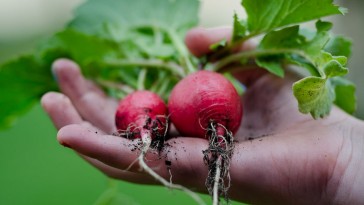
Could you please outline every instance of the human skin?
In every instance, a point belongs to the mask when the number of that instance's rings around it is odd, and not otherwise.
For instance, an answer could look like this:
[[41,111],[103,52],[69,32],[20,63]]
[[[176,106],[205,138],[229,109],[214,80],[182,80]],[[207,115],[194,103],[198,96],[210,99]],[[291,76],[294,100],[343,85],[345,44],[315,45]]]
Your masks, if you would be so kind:
[[[298,110],[297,103],[292,94],[292,83],[297,80],[295,75],[288,72],[285,78],[276,77],[256,69],[235,74],[237,78],[249,86],[243,98],[244,108],[243,122],[235,137],[237,141],[230,168],[231,184],[229,194],[232,199],[253,204],[364,204],[364,197],[362,193],[364,189],[364,123],[334,106],[329,116],[323,119],[315,120],[310,116],[301,114]],[[41,102],[43,107],[50,117],[58,131],[57,138],[60,143],[72,149],[91,164],[110,177],[140,184],[153,184],[157,182],[140,170],[137,163],[127,171],[124,170],[139,156],[139,151],[132,151],[128,145],[135,142],[111,135],[115,130],[114,119],[117,103],[114,99],[109,98],[98,88],[83,77],[77,65],[67,59],[59,59],[53,65],[53,71],[57,77],[62,93],[51,92],[44,95]],[[171,138],[168,143],[173,145],[166,154],[172,165],[173,182],[184,185],[200,192],[207,192],[204,185],[207,174],[207,168],[203,161],[202,151],[208,147],[208,142],[204,139],[185,137]],[[186,37],[186,44],[194,55],[199,56],[209,53],[209,45],[229,36],[230,30],[226,28],[207,29],[197,28],[190,31]],[[147,156],[149,166],[164,178],[170,179],[165,163],[165,159],[158,159],[157,155],[150,152]],[[245,45],[241,49],[249,49],[250,45]]]

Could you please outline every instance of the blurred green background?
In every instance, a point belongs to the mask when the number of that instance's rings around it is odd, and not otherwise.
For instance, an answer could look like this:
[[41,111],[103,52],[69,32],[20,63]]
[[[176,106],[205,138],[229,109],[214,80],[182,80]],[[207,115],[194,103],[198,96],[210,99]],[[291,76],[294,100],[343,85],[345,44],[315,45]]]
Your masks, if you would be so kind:
[[[15,126],[8,130],[0,132],[0,204],[8,205],[69,204],[86,205],[93,204],[108,187],[108,180],[104,175],[89,165],[70,150],[59,145],[55,138],[56,130],[38,104],[28,113],[17,122]],[[83,1],[79,0],[30,0],[26,1],[20,0],[0,0],[0,62],[30,50],[43,38],[60,29],[72,16],[72,9]],[[364,85],[362,63],[364,48],[362,37],[364,33],[363,15],[364,1],[360,0],[341,1],[342,6],[349,8],[349,12],[346,16],[333,18],[336,23],[333,31],[338,34],[345,34],[353,39],[353,55],[349,63],[350,72],[349,77],[357,85],[358,103],[357,117],[364,119]],[[193,204],[192,199],[177,191],[171,192],[162,187],[137,185],[118,181],[119,197],[123,201],[117,204],[138,204],[142,205],[165,204]],[[202,4],[200,15],[201,25],[208,27],[212,26],[229,25],[232,20],[233,11],[242,12],[238,0],[223,1],[219,0],[204,0]],[[203,196],[206,201],[210,201],[209,197]],[[241,204],[235,202],[231,204]]]
[[[0,133],[0,205],[46,205],[50,204],[55,205],[89,205],[94,204],[107,187],[108,181],[106,177],[100,172],[92,167],[74,153],[69,149],[59,145],[55,138],[57,132],[39,105],[37,105],[11,129]],[[121,203],[114,204],[138,204],[143,205],[166,204],[176,204],[181,205],[190,204],[194,204],[194,201],[184,194],[178,191],[170,191],[163,187],[151,186],[144,186],[123,182],[119,182],[120,198],[123,199]],[[209,201],[209,197],[204,196],[204,200]]]

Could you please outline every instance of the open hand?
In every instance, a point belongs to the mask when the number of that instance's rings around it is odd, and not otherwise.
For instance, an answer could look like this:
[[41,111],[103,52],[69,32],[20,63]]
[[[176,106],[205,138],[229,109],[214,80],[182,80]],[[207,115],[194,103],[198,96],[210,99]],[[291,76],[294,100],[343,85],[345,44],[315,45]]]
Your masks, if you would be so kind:
[[[291,87],[296,78],[293,74],[288,73],[284,79],[276,77],[256,69],[239,73],[235,73],[236,77],[248,85],[248,89],[243,98],[244,109],[243,122],[235,137],[237,142],[230,166],[231,186],[229,194],[232,199],[255,204],[364,204],[364,198],[361,193],[364,188],[364,123],[354,118],[335,107],[327,119],[313,120],[310,116],[299,113],[296,101],[293,96]],[[63,94],[53,92],[45,94],[42,99],[42,104],[58,130],[57,139],[63,145],[71,148],[91,164],[110,177],[142,184],[153,184],[157,182],[140,170],[137,163],[125,171],[135,160],[139,154],[138,150],[133,151],[134,145],[138,142],[111,135],[115,132],[114,117],[117,105],[116,101],[107,97],[101,90],[83,77],[77,65],[69,60],[61,59],[54,63],[53,69]],[[162,159],[156,154],[150,152],[147,156],[148,165],[164,178],[169,179],[170,175],[164,161],[168,160],[172,162],[171,171],[174,183],[185,185],[195,191],[206,192],[204,185],[207,174],[207,168],[203,161],[202,151],[208,147],[208,140],[186,137],[171,138],[168,142],[171,146],[162,153]],[[230,35],[230,30],[223,28],[211,30],[197,28],[190,31],[186,38],[186,43],[192,53],[198,56],[208,53],[210,45]],[[249,49],[248,45],[242,48]]]

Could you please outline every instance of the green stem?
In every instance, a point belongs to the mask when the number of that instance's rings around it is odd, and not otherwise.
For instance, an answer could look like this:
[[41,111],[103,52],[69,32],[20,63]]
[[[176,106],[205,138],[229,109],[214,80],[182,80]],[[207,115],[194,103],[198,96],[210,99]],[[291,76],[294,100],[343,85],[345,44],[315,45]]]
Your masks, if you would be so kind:
[[97,81],[96,82],[100,85],[104,87],[116,89],[120,90],[125,93],[128,94],[129,94],[135,91],[133,88],[127,85],[113,82],[111,81],[109,81],[99,78],[95,80]]
[[115,67],[128,66],[137,66],[145,68],[160,68],[169,71],[180,78],[182,78],[186,75],[182,67],[181,68],[178,64],[171,62],[167,62],[155,59],[149,59],[128,60],[120,59],[118,60],[107,60],[105,61],[106,65]]
[[165,29],[165,30],[170,37],[172,41],[173,44],[181,56],[183,61],[186,66],[187,70],[187,73],[191,73],[196,71],[196,69],[193,65],[189,57],[189,54],[187,49],[185,45],[181,40],[177,33],[173,30],[169,29]]
[[166,91],[167,91],[168,86],[170,82],[170,81],[169,79],[165,79],[161,84],[159,87],[159,89],[155,92],[160,96],[164,96]]
[[150,147],[151,143],[150,133],[146,133],[146,134],[141,136],[142,142],[143,143],[141,153],[138,158],[139,164],[139,165],[142,169],[156,180],[158,181],[167,188],[179,190],[184,192],[190,196],[193,199],[200,205],[205,205],[204,201],[201,199],[199,195],[187,188],[183,186],[178,184],[174,184],[166,180],[159,175],[152,169],[146,164],[144,159]]
[[191,61],[189,55],[189,53],[184,43],[176,32],[175,30],[163,26],[151,24],[146,24],[148,25],[141,25],[134,27],[135,29],[146,28],[150,28],[155,31],[160,30],[166,33],[170,38],[173,44],[177,51],[181,56],[181,58],[183,65],[184,66],[182,70],[183,72],[183,77],[190,73],[197,71],[197,70]]
[[267,49],[265,50],[254,50],[237,53],[226,57],[218,61],[211,69],[216,72],[220,70],[226,66],[234,62],[240,61],[243,59],[255,58],[263,56],[272,55],[285,54],[290,53],[299,55],[305,58],[311,62],[313,64],[312,60],[303,52],[301,50],[291,49]]
[[142,69],[139,74],[138,77],[138,87],[137,85],[138,90],[145,90],[145,82],[147,71],[146,69]]

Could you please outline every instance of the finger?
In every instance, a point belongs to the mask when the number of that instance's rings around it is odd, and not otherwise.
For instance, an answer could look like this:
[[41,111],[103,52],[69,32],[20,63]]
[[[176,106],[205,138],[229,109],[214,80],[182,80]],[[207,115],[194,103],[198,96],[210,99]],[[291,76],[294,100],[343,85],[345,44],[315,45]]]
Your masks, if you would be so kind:
[[[68,98],[68,97],[60,93],[50,92],[42,97],[41,103],[43,107],[51,118],[53,122],[57,129],[59,129],[67,125],[72,124],[78,124],[83,122],[82,120]],[[109,177],[126,181],[134,183],[145,184],[154,184],[155,182],[149,177],[142,174],[138,174],[127,171],[123,171],[112,167],[107,165],[95,159],[83,155],[79,155],[87,161],[92,165],[97,168]]]
[[[41,102],[42,106],[51,118],[56,128],[59,129],[67,125],[72,124],[78,124],[83,122],[81,118],[71,103],[68,97],[60,93],[50,92],[42,96]],[[144,176],[126,171],[122,171],[118,169],[108,166],[97,160],[86,156],[79,155],[91,164],[110,177],[125,180],[130,182],[141,183],[149,184],[151,180]]]
[[264,76],[268,74],[268,72],[264,69],[254,66],[249,69],[239,70],[237,70],[233,72],[232,73],[234,77],[245,85],[245,86],[250,87],[257,82],[257,80]]
[[[185,38],[185,42],[187,46],[191,53],[195,55],[196,57],[200,57],[209,53],[212,51],[210,48],[211,45],[221,41],[223,40],[230,41],[231,37],[232,28],[228,26],[224,26],[226,27],[205,28],[201,28],[201,27],[194,28],[188,31]],[[241,45],[238,50],[245,50],[243,51],[251,50],[255,47],[255,43],[251,41],[248,41]]]
[[195,55],[196,57],[200,57],[207,54],[211,52],[210,47],[213,44],[218,42],[222,40],[228,40],[230,39],[231,31],[231,27],[220,27],[208,29],[202,28],[198,27],[200,28],[195,28],[190,30],[186,35],[185,42],[187,46],[191,53]]
[[82,155],[81,155],[85,160],[98,169],[103,173],[109,177],[112,178],[121,180],[126,181],[133,183],[144,184],[150,185],[152,184],[156,184],[156,181],[154,180],[150,177],[144,174],[129,172],[131,171],[126,171],[115,168],[107,165],[103,163],[98,160]]
[[94,85],[83,77],[78,66],[73,62],[69,60],[65,59],[61,59],[54,62],[52,68],[57,78],[62,92],[69,97],[72,102],[82,117],[84,119],[90,122],[104,131],[108,133],[111,133],[116,131],[114,120],[114,116],[117,106],[117,102],[108,98]]
[[[182,183],[187,186],[192,187],[197,187],[203,190],[205,179],[207,175],[207,168],[204,164],[202,150],[206,149],[208,145],[206,140],[193,138],[176,138],[168,141],[169,147],[160,155],[153,153],[148,153],[146,162],[153,170],[166,179],[170,179],[170,173],[167,168],[166,161],[170,161],[171,165],[171,172],[174,183]],[[138,151],[133,151],[140,141],[132,141],[119,137],[108,135],[99,135],[94,132],[79,125],[70,125],[61,129],[58,134],[58,139],[61,143],[65,143],[78,152],[89,157],[94,158],[110,166],[124,170],[134,163],[140,152]],[[135,172],[139,171],[138,163],[135,163],[136,166],[132,166],[130,170]],[[194,178],[188,177],[190,176],[194,176]]]
[[[68,97],[60,93],[53,92],[49,92],[42,97],[41,104],[52,120],[57,129],[59,129],[67,125],[72,124],[78,124],[83,122],[81,118],[73,106]],[[149,177],[142,174],[138,174],[127,171],[124,171],[107,165],[95,159],[83,155],[79,155],[87,161],[92,165],[108,176],[112,178],[118,179],[134,183],[145,184],[155,184],[155,181]]]
[[[208,54],[211,52],[210,46],[213,44],[218,42],[222,40],[230,41],[231,35],[232,27],[218,27],[216,28],[207,29],[203,28],[195,28],[190,30],[187,34],[185,40],[186,44],[189,49],[191,53],[198,57]],[[240,70],[238,66],[233,73],[235,77],[247,86],[251,86],[256,80],[267,73],[264,69],[259,68],[255,65],[248,69]],[[247,41],[237,49],[240,51],[244,51],[251,50],[255,47],[255,43],[251,41]]]
[[53,92],[49,92],[43,96],[41,100],[41,104],[43,108],[47,113],[50,117],[53,123],[57,129],[59,129],[67,125],[71,124],[75,124],[82,123],[83,121],[81,117],[76,110],[72,104],[68,97],[60,93]]

